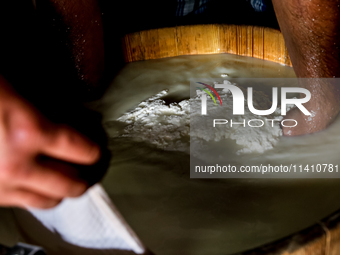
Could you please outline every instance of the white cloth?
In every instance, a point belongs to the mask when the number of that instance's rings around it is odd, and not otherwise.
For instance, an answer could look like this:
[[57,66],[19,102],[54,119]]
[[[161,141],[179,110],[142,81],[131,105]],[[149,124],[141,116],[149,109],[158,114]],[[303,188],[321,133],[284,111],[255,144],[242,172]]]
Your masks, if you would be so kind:
[[128,250],[140,254],[144,253],[145,249],[143,245],[136,235],[128,225],[118,211],[114,206],[101,185],[97,184],[88,190],[85,194],[78,198],[71,198],[65,199],[55,208],[46,210],[34,209],[32,208],[28,210],[46,227],[50,230],[59,234],[65,241],[75,245],[87,248],[100,249],[109,249]]

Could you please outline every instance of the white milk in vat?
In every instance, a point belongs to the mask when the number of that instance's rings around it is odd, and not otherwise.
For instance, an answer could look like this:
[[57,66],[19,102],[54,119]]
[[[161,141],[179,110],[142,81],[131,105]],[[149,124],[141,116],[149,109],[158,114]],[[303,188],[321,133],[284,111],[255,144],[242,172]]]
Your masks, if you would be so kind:
[[[230,254],[254,248],[301,230],[311,225],[340,208],[340,179],[189,179],[189,168],[188,139],[179,135],[187,133],[187,122],[184,103],[189,97],[189,78],[217,78],[228,73],[228,78],[245,77],[295,77],[292,68],[262,60],[225,54],[219,55],[187,56],[131,63],[121,70],[102,100],[93,106],[104,114],[104,124],[111,138],[110,143],[114,156],[108,173],[103,184],[115,204],[135,231],[146,245],[157,254],[211,254]],[[266,148],[262,152],[249,150],[245,153],[239,153],[236,159],[241,162],[246,157],[254,162],[262,162],[283,165],[286,161],[307,164],[338,160],[338,148],[340,148],[340,120],[338,119],[330,128],[317,134],[294,138],[282,137],[277,133],[273,133],[272,138],[277,141],[272,148]],[[174,102],[182,102],[182,106],[175,109],[167,106]],[[265,91],[265,87],[253,88],[260,92]],[[235,137],[234,147],[240,149]],[[181,115],[173,119],[172,115]]]

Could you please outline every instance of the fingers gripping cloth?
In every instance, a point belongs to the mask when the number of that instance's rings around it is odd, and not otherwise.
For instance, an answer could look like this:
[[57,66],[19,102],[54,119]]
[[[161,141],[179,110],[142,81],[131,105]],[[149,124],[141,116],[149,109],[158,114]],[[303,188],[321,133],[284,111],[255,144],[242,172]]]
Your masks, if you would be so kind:
[[65,241],[78,246],[95,249],[104,249],[127,250],[132,251],[137,254],[143,254],[145,250],[144,246],[133,231],[125,221],[113,204],[100,184],[96,184],[88,190],[85,194],[78,198],[68,198],[63,200],[60,205],[54,208],[46,210],[36,209],[32,208],[28,210],[46,227],[51,231],[59,234]]

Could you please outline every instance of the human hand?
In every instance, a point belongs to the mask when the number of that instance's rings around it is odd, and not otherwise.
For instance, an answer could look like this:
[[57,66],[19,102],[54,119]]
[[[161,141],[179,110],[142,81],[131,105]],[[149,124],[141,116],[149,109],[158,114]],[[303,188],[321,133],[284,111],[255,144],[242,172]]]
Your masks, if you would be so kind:
[[89,184],[78,177],[78,171],[74,164],[85,165],[91,165],[95,163],[100,159],[101,153],[99,146],[75,130],[68,126],[61,124],[55,124],[50,121],[41,114],[31,105],[18,95],[10,86],[4,78],[0,76],[0,206],[9,206],[47,208],[53,207],[59,203],[64,197],[75,197],[81,195],[87,188]]

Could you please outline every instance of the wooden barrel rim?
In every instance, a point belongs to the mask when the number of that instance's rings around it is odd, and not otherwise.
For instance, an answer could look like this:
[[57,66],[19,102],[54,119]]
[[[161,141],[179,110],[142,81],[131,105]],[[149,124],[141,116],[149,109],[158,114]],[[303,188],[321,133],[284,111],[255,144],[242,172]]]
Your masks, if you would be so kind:
[[289,236],[280,240],[274,242],[249,251],[244,252],[238,254],[243,255],[276,254],[285,255],[335,255],[340,254],[340,210],[339,210],[314,225],[303,230],[298,233]]
[[[125,35],[122,39],[122,46],[124,57],[126,63],[137,61],[155,59],[185,55],[228,53],[257,58],[271,61],[289,66],[292,66],[283,37],[280,31],[270,28],[240,25],[214,24],[208,25],[194,25],[155,29],[137,32]],[[340,210],[314,225],[280,240],[265,245],[239,254],[244,255],[273,254],[290,255],[335,255],[340,254]]]
[[291,66],[291,62],[284,42],[284,39],[280,31],[270,28],[253,26],[237,25],[212,24],[208,25],[194,25],[163,28],[141,31],[125,35],[122,40],[122,45],[124,57],[126,63],[143,60],[155,59],[185,55],[228,53],[257,58],[271,61],[286,65]]

